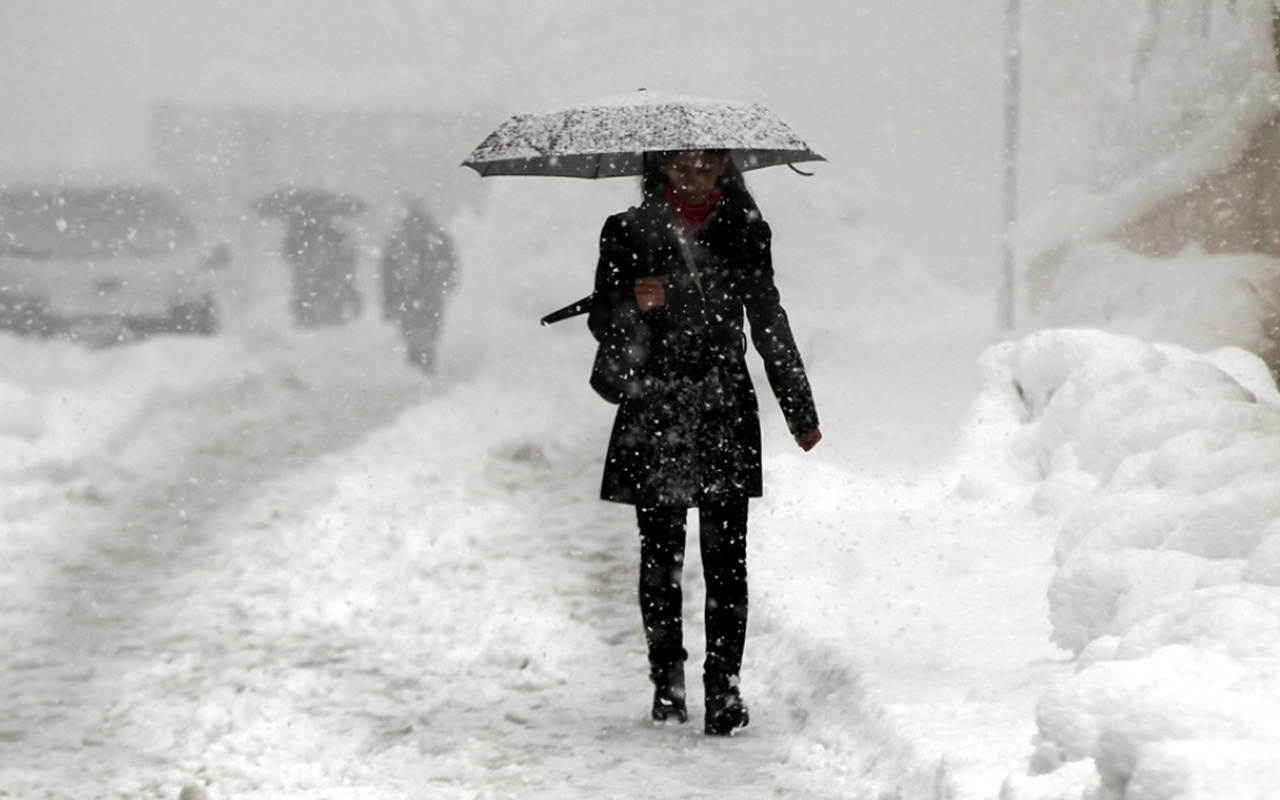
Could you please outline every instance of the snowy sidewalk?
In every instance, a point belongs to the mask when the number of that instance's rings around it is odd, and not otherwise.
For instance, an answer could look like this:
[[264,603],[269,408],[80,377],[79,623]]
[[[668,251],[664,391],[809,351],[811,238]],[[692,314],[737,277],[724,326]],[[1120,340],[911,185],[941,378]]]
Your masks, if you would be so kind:
[[[156,781],[184,736],[172,715],[194,716],[215,697],[213,688],[224,680],[220,661],[246,644],[240,634],[225,636],[194,603],[233,606],[241,588],[206,572],[228,543],[222,519],[253,495],[258,486],[325,452],[342,449],[422,396],[422,382],[403,380],[366,391],[346,384],[342,396],[323,399],[318,386],[303,387],[292,369],[235,380],[211,368],[215,380],[186,392],[152,390],[138,405],[119,404],[112,426],[93,431],[116,439],[120,453],[92,452],[87,460],[69,463],[66,474],[53,480],[27,479],[5,507],[6,597],[0,608],[9,654],[0,665],[5,713],[0,728],[0,797],[175,796],[176,788]],[[143,348],[122,357],[135,360],[176,355]],[[90,415],[89,424],[104,422],[105,415]],[[130,410],[145,415],[145,423],[130,417]],[[187,671],[200,680],[180,678]]]
[[[795,632],[763,626],[752,647],[765,655],[751,692],[757,709],[752,728],[730,741],[705,739],[696,724],[653,728],[645,719],[649,691],[635,599],[635,536],[628,510],[594,499],[607,415],[575,383],[542,395],[513,416],[506,387],[517,375],[468,379],[434,394],[399,378],[345,385],[340,373],[326,384],[286,373],[170,406],[112,464],[120,473],[90,473],[75,483],[87,493],[70,516],[30,519],[54,534],[48,542],[25,541],[31,574],[8,576],[27,604],[8,607],[6,632],[19,655],[6,663],[3,796],[174,798],[182,788],[211,797],[579,797],[740,796],[753,791],[818,798],[856,795],[862,774],[812,739],[809,718],[821,704],[838,711],[841,729],[874,747],[884,732],[862,723],[855,679],[844,666],[797,649]],[[564,409],[577,403],[587,426],[564,426]],[[690,640],[700,637],[697,613],[691,615]],[[420,404],[397,421],[393,416],[410,401]],[[693,564],[689,585],[701,587]],[[841,691],[847,706],[829,703]]]
[[[757,511],[753,557],[755,595],[779,624],[820,640],[836,660],[859,677],[868,705],[884,715],[885,740],[903,742],[901,749],[877,752],[879,758],[897,759],[898,786],[904,797],[995,797],[1008,773],[1024,771],[1035,729],[1034,706],[1052,677],[1070,669],[1065,653],[1050,644],[1045,592],[1052,570],[1053,530],[1011,502],[997,487],[961,482],[957,450],[978,389],[977,358],[996,333],[958,330],[945,339],[915,339],[875,345],[832,344],[830,356],[850,365],[840,384],[827,389],[841,393],[824,427],[835,445],[818,466],[777,438],[769,491]],[[831,721],[826,735],[839,747],[840,725]]]
[[341,785],[353,796],[522,798],[550,794],[556,797],[721,797],[772,785],[810,797],[834,797],[826,773],[800,765],[777,767],[797,737],[796,723],[776,709],[762,717],[761,733],[726,742],[703,739],[693,725],[653,729],[645,720],[648,689],[634,594],[634,535],[624,512],[593,499],[598,467],[593,447],[543,424],[556,419],[554,399],[530,403],[521,432],[494,426],[461,451],[439,447],[461,430],[478,431],[503,408],[499,387],[481,382],[457,387],[453,395],[421,407],[339,459],[327,459],[269,488],[227,527],[247,541],[212,564],[209,582],[230,581],[236,588],[235,615],[206,600],[184,614],[233,627],[248,653],[220,664],[218,674],[252,676],[223,691],[224,708],[177,720],[187,745],[165,780],[209,785],[211,795],[264,797]]
[[[702,581],[693,541],[687,571],[692,722],[655,729],[646,720],[649,692],[635,588],[637,545],[631,510],[595,499],[612,410],[587,388],[591,349],[580,329],[534,330],[537,270],[511,272],[503,238],[475,258],[496,274],[476,276],[459,298],[447,374],[426,384],[385,352],[379,329],[268,341],[281,352],[254,356],[245,396],[179,386],[205,402],[173,405],[174,417],[133,440],[131,455],[101,465],[125,470],[117,481],[93,469],[65,484],[84,495],[71,504],[99,529],[14,501],[9,521],[57,536],[7,534],[28,570],[5,576],[12,593],[0,616],[28,644],[7,668],[24,679],[4,700],[22,712],[0,730],[8,743],[0,780],[17,797],[173,797],[185,785],[210,797],[670,797],[928,797],[1020,768],[1044,669],[1043,578],[1025,565],[1047,563],[1048,544],[1009,524],[1007,511],[974,496],[950,496],[946,465],[976,389],[974,362],[988,334],[950,329],[936,319],[905,333],[888,307],[850,320],[818,305],[835,323],[804,340],[827,438],[813,454],[799,454],[761,381],[767,495],[754,504],[751,540],[752,610],[743,680],[753,724],[728,742],[699,734]],[[127,625],[93,632],[110,658],[94,661],[37,636],[42,615],[82,618],[54,567],[70,552],[92,559],[94,538],[113,524],[137,528],[116,569],[94,573],[97,595],[112,592]],[[796,294],[844,305],[826,279]],[[504,286],[509,314],[495,311],[486,279]],[[915,299],[923,278],[902,267],[903,291]],[[961,301],[921,286],[937,311]],[[133,352],[140,374],[153,375],[146,346]],[[210,420],[224,419],[219,435],[195,436]],[[86,684],[102,693],[86,704],[76,697]],[[195,532],[179,545],[168,530]]]

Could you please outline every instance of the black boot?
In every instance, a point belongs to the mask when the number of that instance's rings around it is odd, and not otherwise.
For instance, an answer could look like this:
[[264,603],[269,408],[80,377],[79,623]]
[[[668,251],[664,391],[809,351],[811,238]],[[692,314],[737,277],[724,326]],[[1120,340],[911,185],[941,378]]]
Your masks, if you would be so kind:
[[737,729],[745,727],[749,724],[749,714],[738,687],[738,676],[709,675],[704,680],[706,693],[705,702],[705,720],[704,731],[705,735],[727,736]]
[[651,679],[655,686],[652,710],[652,719],[658,723],[673,720],[683,723],[688,720],[683,662],[678,662],[666,667],[651,667]]

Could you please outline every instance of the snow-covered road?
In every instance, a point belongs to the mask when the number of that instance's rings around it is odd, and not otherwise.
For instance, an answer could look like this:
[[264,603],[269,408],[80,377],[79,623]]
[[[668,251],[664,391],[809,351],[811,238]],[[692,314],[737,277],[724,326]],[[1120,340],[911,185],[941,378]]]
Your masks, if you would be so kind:
[[[1097,332],[1050,331],[997,347],[977,302],[948,288],[869,231],[798,215],[780,221],[779,261],[809,266],[782,276],[823,418],[823,446],[799,453],[771,399],[762,403],[767,495],[754,504],[749,548],[753,606],[742,680],[753,724],[727,741],[700,736],[701,696],[694,676],[691,725],[652,727],[646,720],[649,689],[635,593],[637,545],[630,509],[595,499],[612,410],[587,389],[591,341],[579,327],[537,328],[537,315],[581,289],[576,277],[552,266],[588,260],[593,237],[586,225],[546,238],[561,202],[531,209],[514,189],[491,214],[528,226],[493,237],[494,219],[461,218],[458,236],[474,260],[451,312],[443,374],[430,380],[404,366],[393,331],[374,318],[328,332],[296,333],[270,314],[210,340],[163,339],[104,351],[0,337],[0,673],[0,797],[27,800],[74,798],[644,798],[671,797],[1078,800],[1103,782],[1157,786],[1232,774],[1242,786],[1267,786],[1273,771],[1266,729],[1221,763],[1212,759],[1220,724],[1248,722],[1265,693],[1231,685],[1208,711],[1173,694],[1148,708],[1138,687],[1171,673],[1192,687],[1201,673],[1165,663],[1174,657],[1216,658],[1263,677],[1274,674],[1266,625],[1280,544],[1215,556],[1132,550],[1115,559],[1088,526],[1120,509],[1140,520],[1122,530],[1177,529],[1179,509],[1196,509],[1204,542],[1258,540],[1270,506],[1236,517],[1216,513],[1223,504],[1253,510],[1230,486],[1273,486],[1270,439],[1280,398],[1258,359],[1235,350],[1203,356]],[[1127,592],[1131,618],[1156,614],[1120,638],[1100,636],[1085,660],[1050,643],[1064,621],[1079,641],[1116,623],[1114,597]],[[700,664],[701,565],[691,547],[686,600],[691,666]],[[1180,455],[1183,434],[1198,447],[1232,445],[1173,489],[1166,477],[1207,463]],[[1054,563],[1065,533],[1082,536],[1081,555]],[[1224,628],[1221,603],[1249,612]],[[1177,570],[1147,571],[1150,558],[1166,558]],[[1148,648],[1148,661],[1110,657]],[[1180,486],[1224,486],[1222,497]],[[1176,599],[1180,623],[1161,621]],[[1127,758],[1150,739],[1149,759]],[[830,253],[794,243],[828,241]],[[844,232],[820,241],[816,228]]]
[[48,483],[26,524],[47,538],[27,552],[31,574],[8,580],[27,593],[6,603],[5,704],[1,792],[13,797],[172,796],[186,784],[235,796],[345,785],[381,796],[517,796],[540,787],[569,787],[594,774],[601,783],[576,786],[582,796],[597,796],[600,785],[628,785],[645,772],[637,743],[674,768],[653,786],[688,784],[691,774],[724,773],[731,782],[747,779],[731,764],[734,751],[699,748],[698,738],[659,735],[638,724],[642,654],[633,612],[627,525],[587,492],[594,456],[584,448],[547,450],[540,425],[513,439],[506,428],[457,448],[458,431],[484,431],[491,408],[472,401],[476,393],[495,394],[493,385],[436,390],[408,372],[385,371],[370,382],[312,372],[243,380],[211,392],[170,395],[150,409],[123,449],[67,483]]
[[[565,798],[628,797],[934,797],[974,780],[988,794],[1024,763],[1041,676],[1029,663],[1047,649],[1042,576],[1023,565],[1047,560],[1052,544],[1000,527],[1008,509],[950,497],[953,452],[977,386],[973,364],[992,334],[957,322],[965,305],[860,232],[842,250],[852,269],[791,282],[797,329],[804,340],[828,438],[815,453],[799,454],[764,389],[767,497],[755,504],[751,542],[753,609],[743,681],[753,725],[727,742],[701,737],[698,679],[692,678],[692,724],[654,728],[645,721],[649,689],[635,594],[637,544],[630,509],[595,499],[611,410],[586,388],[589,342],[578,328],[535,329],[536,310],[575,289],[531,283],[574,252],[525,252],[518,232],[495,238],[480,218],[458,226],[474,265],[456,308],[444,375],[428,381],[399,362],[393,334],[376,321],[313,336],[272,327],[200,342],[161,341],[97,354],[13,340],[3,343],[9,407],[1,422],[11,442],[1,538],[12,557],[3,577],[0,619],[12,656],[0,661],[0,798],[191,797]],[[686,608],[691,665],[700,664],[701,565],[691,547]],[[847,312],[861,268],[890,273],[888,292]],[[1026,610],[1014,623],[991,626],[991,611],[1014,604]],[[930,303],[930,311],[905,325],[901,308]],[[1015,690],[988,685],[992,662]],[[557,240],[590,246],[589,232]]]
[[[199,392],[167,395],[121,450],[61,487],[63,502],[40,511],[47,542],[32,549],[26,603],[9,603],[5,635],[17,657],[2,664],[5,706],[0,797],[175,797],[184,786],[215,796],[593,797],[856,796],[866,794],[858,751],[881,758],[887,732],[871,714],[855,668],[763,604],[752,639],[754,726],[730,742],[704,739],[695,725],[654,728],[644,721],[647,684],[635,600],[635,539],[629,511],[594,499],[604,415],[587,431],[556,426],[563,397],[526,398],[522,426],[489,424],[496,415],[510,416],[509,376],[429,383],[389,366],[369,373],[283,370]],[[812,718],[839,722],[839,743],[813,737]],[[696,595],[690,598],[690,638],[699,636]],[[690,566],[691,587],[699,586],[696,558]]]
[[231,515],[266,485],[330,452],[338,452],[424,395],[420,384],[408,380],[366,388],[345,381],[340,395],[322,393],[285,373],[264,381],[259,375],[210,390],[156,394],[117,452],[92,459],[63,481],[29,484],[26,548],[12,550],[24,572],[7,576],[24,594],[8,598],[6,638],[15,658],[4,663],[4,791],[10,796],[74,796],[118,786],[121,795],[157,785],[155,771],[172,757],[167,749],[227,682],[227,659],[252,659],[254,624],[224,617],[242,590],[234,574],[217,574],[213,565],[235,562],[227,548],[252,546],[227,528]]
[[[374,352],[356,352],[364,369],[332,370],[350,348],[299,340],[297,351],[266,358],[266,366],[218,387],[158,393],[120,450],[89,461],[79,474],[44,485],[45,503],[26,521],[45,541],[26,541],[29,572],[5,612],[14,657],[4,662],[3,797],[174,797],[185,786],[212,796],[526,797],[921,796],[932,794],[933,767],[898,730],[907,714],[869,693],[864,669],[900,676],[906,693],[932,681],[937,647],[901,649],[897,663],[868,663],[894,652],[895,620],[928,607],[917,586],[885,584],[929,554],[912,508],[937,493],[917,466],[896,462],[892,442],[903,427],[886,392],[895,376],[909,405],[918,379],[940,380],[941,361],[873,374],[879,401],[861,407],[861,467],[908,471],[922,486],[824,468],[787,454],[771,461],[781,503],[761,500],[753,545],[756,600],[748,659],[754,726],[731,741],[705,740],[696,724],[655,728],[644,721],[648,687],[635,600],[635,533],[629,510],[594,499],[608,411],[570,380],[517,399],[507,389],[540,373],[537,366],[427,381]],[[694,548],[689,567],[691,663],[700,660],[699,565]],[[887,604],[885,613],[864,614],[863,602]],[[585,425],[562,425],[569,407]],[[780,425],[770,448],[788,444]]]

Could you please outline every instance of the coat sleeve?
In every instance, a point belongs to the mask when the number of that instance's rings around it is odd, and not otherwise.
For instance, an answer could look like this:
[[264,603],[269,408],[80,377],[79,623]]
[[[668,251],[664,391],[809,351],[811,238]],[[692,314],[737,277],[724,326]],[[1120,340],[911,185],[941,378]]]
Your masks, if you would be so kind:
[[642,387],[642,374],[647,357],[650,332],[637,307],[634,294],[635,267],[640,255],[636,237],[629,230],[626,214],[609,218],[602,231],[594,291],[588,317],[588,326],[599,344],[592,371],[591,386],[607,401],[616,404],[639,395]]
[[742,296],[753,344],[762,358],[769,383],[793,435],[799,435],[818,427],[819,420],[802,359],[795,341],[775,283],[771,252],[771,230],[766,222],[758,218],[749,221],[744,239]]
[[633,236],[628,236],[628,220],[622,215],[614,215],[606,221],[600,237],[599,258],[596,271],[592,302],[587,325],[598,342],[635,329],[642,324],[634,295],[635,265],[640,255]]

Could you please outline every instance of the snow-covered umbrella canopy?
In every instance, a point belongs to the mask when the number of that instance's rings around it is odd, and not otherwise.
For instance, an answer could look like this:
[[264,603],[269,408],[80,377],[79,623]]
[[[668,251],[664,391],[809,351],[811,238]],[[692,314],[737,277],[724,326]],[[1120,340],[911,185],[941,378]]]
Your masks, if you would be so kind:
[[729,149],[737,166],[743,171],[778,165],[824,160],[782,120],[759,104],[676,95],[642,90],[565,108],[514,116],[487,137],[462,163],[483,175],[542,175],[593,178],[640,175],[643,151]]

